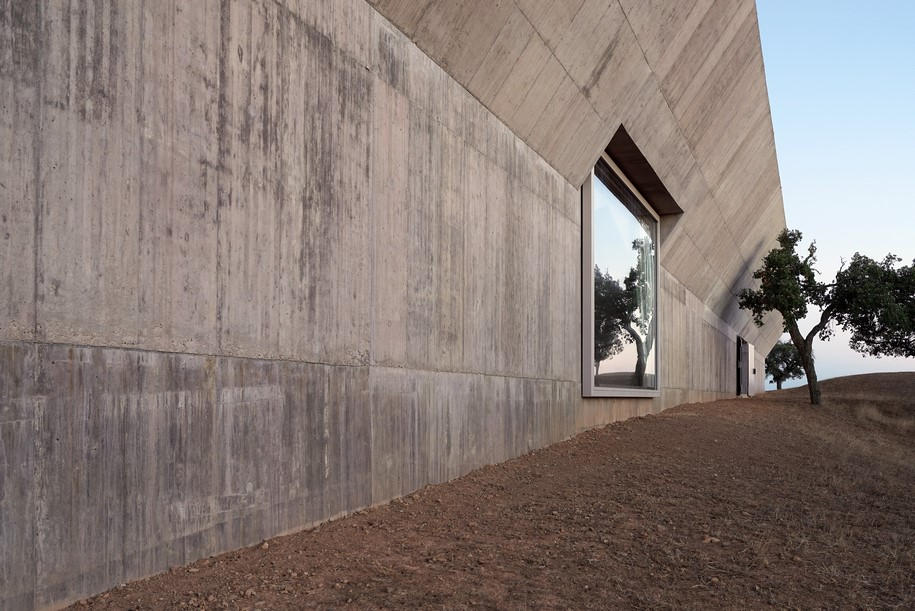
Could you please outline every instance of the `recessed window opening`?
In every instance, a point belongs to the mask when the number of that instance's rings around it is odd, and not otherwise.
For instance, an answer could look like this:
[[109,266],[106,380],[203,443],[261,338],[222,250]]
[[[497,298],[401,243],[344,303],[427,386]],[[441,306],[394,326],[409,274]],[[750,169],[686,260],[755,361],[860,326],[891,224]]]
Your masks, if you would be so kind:
[[583,214],[582,321],[582,371],[584,396],[630,397],[659,395],[658,244],[659,217],[608,156],[603,154],[582,189]]

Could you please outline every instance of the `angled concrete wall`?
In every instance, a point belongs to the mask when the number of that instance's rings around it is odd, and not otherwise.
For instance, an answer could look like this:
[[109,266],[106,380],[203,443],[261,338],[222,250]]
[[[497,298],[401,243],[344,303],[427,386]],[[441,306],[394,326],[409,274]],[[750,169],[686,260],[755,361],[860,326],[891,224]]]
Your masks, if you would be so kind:
[[[53,606],[179,564],[331,518],[557,441],[591,426],[733,393],[737,333],[763,348],[778,336],[778,324],[757,331],[735,307],[730,292],[784,223],[752,3],[698,2],[683,14],[658,15],[636,3],[378,3],[378,12],[363,0],[219,0],[134,3],[0,1],[0,415],[0,608]],[[655,400],[582,400],[580,396],[580,181],[622,121],[686,213],[663,227],[661,288],[663,393]],[[590,41],[609,44],[597,65],[585,50]]]
[[661,252],[665,267],[722,320],[753,343],[771,347],[768,329],[757,331],[747,314],[736,309],[735,290],[748,284],[761,256],[775,245],[775,237],[785,222],[754,0],[650,2],[635,0],[515,0],[461,3],[448,0],[369,0],[574,186],[581,183],[620,124],[624,125],[685,214],[666,229]]

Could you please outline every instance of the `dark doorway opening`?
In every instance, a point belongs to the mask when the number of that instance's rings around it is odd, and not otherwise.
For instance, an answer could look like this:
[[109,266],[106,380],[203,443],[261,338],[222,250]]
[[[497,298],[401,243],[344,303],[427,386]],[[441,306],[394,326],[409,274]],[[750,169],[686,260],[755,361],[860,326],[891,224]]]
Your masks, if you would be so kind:
[[742,337],[738,336],[736,345],[737,349],[736,359],[737,365],[737,386],[736,393],[738,396],[749,395],[749,345]]

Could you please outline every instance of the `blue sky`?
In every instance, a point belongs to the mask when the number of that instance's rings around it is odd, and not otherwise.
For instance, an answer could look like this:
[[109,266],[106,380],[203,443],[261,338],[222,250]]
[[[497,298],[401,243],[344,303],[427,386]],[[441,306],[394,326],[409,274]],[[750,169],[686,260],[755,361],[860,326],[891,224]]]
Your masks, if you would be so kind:
[[[915,257],[915,1],[850,2],[839,0],[756,0],[788,227],[802,230],[805,238],[817,240],[819,270],[830,279],[844,259],[857,251],[877,259],[891,251],[910,263]],[[819,378],[877,371],[915,371],[915,359],[863,357],[848,348],[846,336],[839,334],[829,342],[814,345]]]

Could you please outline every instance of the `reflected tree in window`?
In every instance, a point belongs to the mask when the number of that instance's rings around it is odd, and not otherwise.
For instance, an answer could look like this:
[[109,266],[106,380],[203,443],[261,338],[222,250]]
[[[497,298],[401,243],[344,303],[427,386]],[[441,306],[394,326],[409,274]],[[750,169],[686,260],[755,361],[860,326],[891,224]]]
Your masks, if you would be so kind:
[[654,284],[653,244],[648,240],[638,239],[633,241],[632,247],[637,253],[637,263],[623,280],[622,284],[608,273],[604,273],[595,264],[594,277],[595,347],[595,377],[599,374],[600,362],[622,352],[624,342],[634,344],[636,349],[636,361],[634,375],[635,386],[645,386],[645,376],[648,358],[654,346],[656,321],[654,310]]
[[594,313],[595,317],[594,348],[594,375],[598,377],[601,362],[618,354],[622,351],[624,341],[631,342],[630,337],[625,335],[623,329],[623,317],[627,308],[625,291],[615,279],[608,273],[604,274],[596,264],[594,270]]

